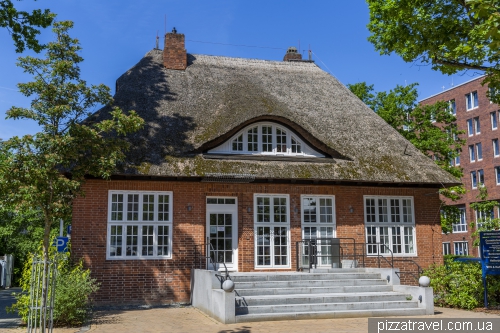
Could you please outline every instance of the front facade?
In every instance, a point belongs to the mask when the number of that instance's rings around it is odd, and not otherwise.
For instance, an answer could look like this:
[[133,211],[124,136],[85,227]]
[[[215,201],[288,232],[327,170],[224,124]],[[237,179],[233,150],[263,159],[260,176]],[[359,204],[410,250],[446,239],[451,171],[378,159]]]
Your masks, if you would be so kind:
[[[460,166],[463,170],[462,181],[467,192],[461,199],[455,202],[448,202],[448,204],[456,204],[461,210],[460,222],[453,225],[452,232],[443,236],[442,254],[466,255],[479,256],[478,248],[473,246],[471,222],[476,222],[483,212],[476,212],[469,204],[479,201],[478,197],[480,186],[485,186],[488,191],[488,200],[500,200],[500,159],[499,106],[487,99],[488,85],[480,85],[484,78],[482,76],[422,100],[420,104],[432,104],[438,101],[449,101],[451,110],[455,114],[458,129],[464,131],[462,135],[466,142],[461,151],[459,157],[451,161],[453,165]],[[500,217],[499,210],[486,213],[491,216]]]
[[[191,269],[204,266],[206,253],[219,263],[208,262],[209,268],[243,272],[258,271],[295,271],[304,264],[299,242],[305,239],[334,238],[357,244],[367,262],[375,260],[377,254],[387,257],[409,258],[423,267],[442,260],[438,188],[459,183],[417,150],[334,78],[290,49],[283,62],[229,58],[187,54],[184,48],[184,34],[167,33],[165,51],[154,50],[117,80],[116,104],[125,110],[135,110],[146,120],[146,128],[128,138],[131,144],[126,163],[120,166],[110,180],[88,179],[84,189],[86,195],[73,203],[72,256],[83,259],[102,286],[95,299],[98,304],[116,304],[190,302]],[[93,119],[107,119],[109,108],[104,108],[94,115]],[[332,266],[332,260],[325,256],[318,261],[319,266]],[[319,252],[327,253],[329,248],[318,246]]]

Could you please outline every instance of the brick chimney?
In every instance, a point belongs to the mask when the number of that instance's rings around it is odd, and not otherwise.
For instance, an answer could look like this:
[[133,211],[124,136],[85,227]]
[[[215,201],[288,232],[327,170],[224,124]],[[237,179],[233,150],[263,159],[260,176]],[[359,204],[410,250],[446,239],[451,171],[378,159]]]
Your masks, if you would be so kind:
[[297,52],[297,48],[293,47],[289,47],[283,59],[283,61],[289,61],[298,60],[302,60],[302,56],[301,54]]
[[163,60],[164,66],[168,69],[181,70],[185,70],[187,66],[187,55],[185,47],[185,38],[184,34],[178,34],[174,26],[172,33],[167,33],[165,36],[165,41],[163,53]]

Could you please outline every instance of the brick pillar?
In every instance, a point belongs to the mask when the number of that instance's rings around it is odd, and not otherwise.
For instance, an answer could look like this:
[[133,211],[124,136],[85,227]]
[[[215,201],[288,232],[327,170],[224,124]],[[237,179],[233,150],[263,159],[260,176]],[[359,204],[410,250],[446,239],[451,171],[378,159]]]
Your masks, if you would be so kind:
[[302,60],[302,55],[299,53],[298,53],[296,48],[294,47],[289,47],[283,59],[283,61],[300,60]]
[[184,34],[178,34],[174,27],[173,32],[165,34],[165,44],[163,52],[163,60],[164,66],[168,69],[181,70],[185,70],[187,66],[187,55],[185,47],[185,38]]

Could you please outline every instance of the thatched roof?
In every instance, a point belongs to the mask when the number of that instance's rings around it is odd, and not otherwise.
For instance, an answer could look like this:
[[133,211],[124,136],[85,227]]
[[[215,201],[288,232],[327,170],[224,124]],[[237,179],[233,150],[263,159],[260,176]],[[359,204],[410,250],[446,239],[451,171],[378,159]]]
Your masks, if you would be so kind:
[[[336,79],[311,62],[282,62],[188,54],[188,68],[184,71],[165,69],[162,63],[162,51],[154,49],[117,80],[116,87],[115,104],[125,110],[135,110],[146,122],[145,129],[128,137],[133,146],[128,155],[127,168],[116,173],[171,177],[202,177],[212,173],[247,174],[266,179],[310,179],[314,180],[446,185],[455,184],[459,181],[441,169],[431,160],[422,154]],[[251,160],[234,156],[224,159],[211,158],[203,153],[225,140],[246,125],[259,120],[277,121],[292,129],[314,147],[330,156],[318,163],[297,159]],[[95,115],[96,119],[105,119],[110,108],[104,108]]]

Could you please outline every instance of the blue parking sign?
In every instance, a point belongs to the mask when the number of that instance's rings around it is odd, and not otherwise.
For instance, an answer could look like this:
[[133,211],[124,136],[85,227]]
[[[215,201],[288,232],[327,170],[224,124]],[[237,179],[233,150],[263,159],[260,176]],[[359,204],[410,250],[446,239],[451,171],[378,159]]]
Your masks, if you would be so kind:
[[68,242],[68,237],[60,237],[60,236],[56,238],[55,243],[56,241],[57,251],[60,252],[68,252],[67,244]]

